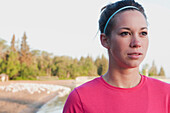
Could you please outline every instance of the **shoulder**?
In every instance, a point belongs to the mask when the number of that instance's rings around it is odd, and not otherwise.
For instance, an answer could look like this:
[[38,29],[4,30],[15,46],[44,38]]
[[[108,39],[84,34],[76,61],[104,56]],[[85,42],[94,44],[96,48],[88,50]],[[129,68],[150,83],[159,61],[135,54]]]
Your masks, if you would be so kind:
[[69,95],[66,101],[63,109],[63,113],[75,113],[76,112],[83,113],[83,108],[80,97],[79,96],[75,88]]
[[148,77],[144,76],[147,82],[152,84],[155,83],[153,84],[158,84],[162,85],[169,86],[170,84],[155,78]]
[[96,90],[102,85],[102,81],[101,77],[98,77],[96,78],[81,85],[75,88],[77,91],[77,92],[81,92],[85,91],[89,90],[88,91],[96,89]]
[[145,76],[145,79],[148,86],[155,89],[164,90],[169,92],[170,94],[170,84],[160,80],[154,78],[148,77]]
[[87,99],[89,97],[90,93],[94,92],[94,88],[95,90],[97,85],[98,86],[100,84],[100,80],[101,78],[99,77],[97,78],[96,78],[79,86],[80,87],[76,87],[69,95],[64,106],[63,113],[83,113],[84,111],[83,107],[83,103],[85,98]]

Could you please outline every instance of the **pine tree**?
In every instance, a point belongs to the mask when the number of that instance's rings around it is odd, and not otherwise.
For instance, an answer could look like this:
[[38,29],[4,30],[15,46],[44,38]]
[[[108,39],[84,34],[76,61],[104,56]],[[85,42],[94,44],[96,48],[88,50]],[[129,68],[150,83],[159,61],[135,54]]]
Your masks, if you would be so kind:
[[92,58],[93,57],[87,56],[87,58],[85,60],[85,65],[84,66],[86,67],[87,71],[87,75],[90,76],[96,76],[97,74],[97,67],[96,67]]
[[20,68],[19,55],[17,51],[16,52],[15,43],[15,35],[13,35],[11,42],[10,51],[8,52],[6,52],[6,57],[4,61],[6,65],[5,69],[5,73],[8,74],[10,79],[14,79],[18,76]]
[[15,52],[16,51],[15,44],[15,36],[14,34],[11,42],[11,51]]
[[6,61],[6,68],[5,73],[8,74],[10,79],[16,79],[18,77],[20,69],[20,63],[18,57],[18,53],[16,52],[11,51],[8,55],[8,57]]
[[32,62],[31,63],[32,57],[30,50],[29,52],[29,47],[26,40],[27,40],[27,37],[25,32],[24,35],[22,39],[21,45],[20,56],[20,60],[21,64],[24,63],[28,65],[30,65]]
[[149,64],[145,64],[142,69],[142,74],[146,76],[150,75],[149,74],[148,72]]
[[29,49],[29,47],[27,43],[27,37],[25,32],[22,38],[21,46],[20,51],[20,56],[19,60],[20,59],[21,66],[20,73],[19,71],[20,75],[19,78],[24,79],[35,79],[37,75],[37,69],[38,71],[37,65],[35,65],[33,61],[33,57]]
[[157,73],[157,69],[154,61],[153,60],[152,66],[149,71],[149,76],[157,76],[158,74]]
[[101,58],[99,57],[95,60],[95,64],[97,67],[97,71],[98,75],[102,75],[106,73],[108,69],[108,61],[104,55],[103,54]]
[[6,43],[7,41],[0,38],[0,57],[5,57],[5,53],[8,49],[9,51],[9,48],[7,44]]
[[162,66],[161,65],[160,71],[158,75],[161,76],[166,76],[165,73],[165,72]]
[[0,38],[0,73],[6,73],[7,65],[7,63],[6,63],[9,56],[9,50],[8,52],[9,48],[9,47],[6,43],[6,41]]
[[102,67],[102,71],[103,69],[102,74],[102,75],[106,73],[108,69],[108,60],[107,59],[103,54],[101,59],[102,63],[101,61]]

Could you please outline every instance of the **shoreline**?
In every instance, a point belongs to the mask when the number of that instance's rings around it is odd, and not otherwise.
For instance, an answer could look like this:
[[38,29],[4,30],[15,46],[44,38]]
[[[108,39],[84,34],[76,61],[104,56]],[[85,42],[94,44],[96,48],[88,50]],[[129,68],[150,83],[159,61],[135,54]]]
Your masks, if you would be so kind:
[[56,97],[56,93],[53,93],[53,94],[44,98],[43,97],[43,101],[39,101],[32,104],[26,107],[28,108],[24,109],[20,112],[18,113],[37,113],[41,108],[41,107],[51,100]]
[[[0,112],[9,113],[15,112],[16,113],[35,113],[45,104],[49,101],[53,99],[54,98],[58,95],[58,92],[52,92],[49,94],[48,94],[45,92],[40,93],[36,92],[32,94],[31,94],[26,91],[22,91],[13,93],[8,91],[0,90]],[[32,83],[41,84],[56,85],[61,86],[70,87],[74,86],[75,82],[75,80],[55,80],[53,81],[16,81],[0,82],[0,86],[7,86],[11,84],[20,83]]]
[[[36,92],[32,94],[31,94],[26,91],[17,92],[13,93],[8,91],[4,91],[0,89],[0,112],[5,113],[14,113],[12,112],[19,113],[35,113],[39,111],[43,105],[44,105],[53,99],[58,95],[58,92],[52,92],[49,94],[48,94],[45,92],[40,93]],[[89,80],[93,79],[93,77],[89,79],[86,79],[85,77],[81,77],[74,80],[61,80],[43,81],[23,81],[25,80],[20,81],[16,81],[0,82],[0,87],[3,86],[7,86],[11,84],[11,83],[15,84],[16,83],[26,83],[24,84],[31,83],[41,84],[52,85],[56,85],[63,86],[71,88],[71,90],[78,85],[80,85]],[[161,80],[165,82],[170,83],[170,79],[160,79],[159,77],[159,80]]]

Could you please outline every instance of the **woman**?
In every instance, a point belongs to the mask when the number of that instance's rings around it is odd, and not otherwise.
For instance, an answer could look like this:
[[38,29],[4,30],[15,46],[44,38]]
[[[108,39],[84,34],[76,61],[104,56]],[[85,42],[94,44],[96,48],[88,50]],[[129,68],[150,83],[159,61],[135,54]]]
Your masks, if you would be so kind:
[[143,60],[146,54],[148,47],[148,32],[147,19],[144,10],[142,6],[136,2],[132,0],[123,0],[112,4],[108,5],[104,8],[99,21],[99,26],[101,33],[100,37],[103,47],[107,48],[109,57],[109,67],[107,73],[102,76],[97,78],[78,87],[73,90],[70,94],[65,104],[64,108],[63,113],[170,113],[170,85],[161,81],[144,76],[139,74],[139,66]]

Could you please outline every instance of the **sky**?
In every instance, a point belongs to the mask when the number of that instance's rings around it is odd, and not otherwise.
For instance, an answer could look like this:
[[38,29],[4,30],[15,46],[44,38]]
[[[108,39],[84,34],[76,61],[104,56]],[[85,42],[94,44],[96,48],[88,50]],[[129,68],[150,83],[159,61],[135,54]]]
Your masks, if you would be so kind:
[[[0,38],[1,38],[7,41],[7,44],[10,44],[13,34],[15,34],[16,40],[22,41],[21,40],[25,31],[27,36],[27,41],[29,45],[31,50],[37,50],[46,51],[54,55],[59,56],[64,56],[62,55],[70,56],[74,58],[78,58],[89,55],[95,59],[95,58],[104,54],[107,58],[107,50],[101,46],[99,38],[98,21],[100,14],[100,9],[104,6],[111,2],[115,2],[115,0],[0,0]],[[170,25],[170,0],[136,0],[144,6],[148,18],[149,28],[149,47],[147,55],[140,68],[145,64],[147,64],[151,67],[153,60],[156,65],[159,72],[161,66],[163,66],[166,75],[170,78],[170,37],[169,33]]]

